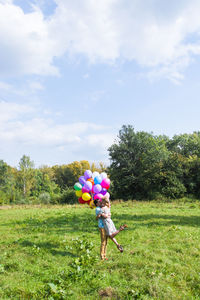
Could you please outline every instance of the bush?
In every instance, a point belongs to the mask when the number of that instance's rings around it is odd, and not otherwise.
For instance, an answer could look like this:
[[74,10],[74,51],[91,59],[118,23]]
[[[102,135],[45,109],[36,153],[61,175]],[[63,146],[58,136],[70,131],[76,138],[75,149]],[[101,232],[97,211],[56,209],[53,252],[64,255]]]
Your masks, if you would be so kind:
[[67,188],[69,189],[64,190],[61,195],[60,198],[60,203],[63,204],[73,204],[77,203],[77,198],[73,189],[71,188]]
[[8,204],[7,196],[6,193],[5,193],[2,191],[0,191],[0,205],[7,204]]
[[39,202],[45,204],[49,204],[51,200],[50,194],[47,192],[42,192],[39,196]]
[[57,204],[61,203],[61,194],[54,194],[51,198],[51,204]]
[[22,196],[23,197],[19,198],[16,202],[15,200],[15,204],[22,204],[20,205],[30,204],[29,200],[30,199]]
[[166,196],[165,197],[174,199],[183,197],[185,195],[186,191],[186,189],[184,185],[176,178],[175,177],[173,181],[170,177],[170,179],[167,183],[161,190],[162,195]]

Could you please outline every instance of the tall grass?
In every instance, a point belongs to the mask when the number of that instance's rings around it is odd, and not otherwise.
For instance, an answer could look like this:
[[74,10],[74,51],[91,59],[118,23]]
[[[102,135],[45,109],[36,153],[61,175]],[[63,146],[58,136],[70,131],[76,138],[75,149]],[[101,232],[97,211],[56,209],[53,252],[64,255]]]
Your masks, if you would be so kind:
[[108,261],[99,261],[100,238],[93,210],[85,206],[74,205],[68,206],[20,207],[0,210],[0,299],[98,299],[106,297],[114,299],[200,299],[200,203],[156,203],[130,202],[112,204],[112,217],[117,227],[124,223],[128,224],[128,229],[120,233],[116,238],[124,248],[124,252],[120,253],[114,244],[109,240],[107,252]]

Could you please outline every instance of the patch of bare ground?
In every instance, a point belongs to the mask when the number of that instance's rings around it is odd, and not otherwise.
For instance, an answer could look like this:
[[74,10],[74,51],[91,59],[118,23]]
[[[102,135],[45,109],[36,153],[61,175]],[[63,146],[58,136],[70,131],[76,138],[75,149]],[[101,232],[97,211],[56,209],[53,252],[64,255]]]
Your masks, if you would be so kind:
[[0,210],[15,209],[22,209],[26,208],[24,209],[35,208],[39,208],[43,207],[39,204],[37,205],[4,205],[0,206]]
[[12,208],[12,206],[6,205],[2,205],[4,206],[0,206],[0,210],[3,210]]
[[99,290],[99,296],[102,298],[119,299],[117,297],[116,291],[111,287],[107,287],[107,288]]

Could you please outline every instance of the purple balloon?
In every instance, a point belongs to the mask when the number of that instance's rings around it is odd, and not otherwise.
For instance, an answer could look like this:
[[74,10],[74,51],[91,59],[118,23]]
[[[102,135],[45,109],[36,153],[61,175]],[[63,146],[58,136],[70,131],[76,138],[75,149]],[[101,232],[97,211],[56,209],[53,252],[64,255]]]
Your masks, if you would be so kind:
[[85,185],[84,183],[84,188],[88,190],[89,191],[93,190],[92,189],[92,183],[90,181],[86,181]]
[[100,193],[102,189],[101,185],[100,184],[96,184],[96,186],[95,184],[93,188],[94,192],[95,193]]
[[84,174],[84,177],[86,180],[92,177],[92,172],[90,170],[86,170]]
[[103,196],[106,195],[107,191],[107,189],[103,188],[102,187],[101,193]]
[[83,185],[87,182],[86,181],[84,177],[85,176],[80,176],[79,178],[79,182]]

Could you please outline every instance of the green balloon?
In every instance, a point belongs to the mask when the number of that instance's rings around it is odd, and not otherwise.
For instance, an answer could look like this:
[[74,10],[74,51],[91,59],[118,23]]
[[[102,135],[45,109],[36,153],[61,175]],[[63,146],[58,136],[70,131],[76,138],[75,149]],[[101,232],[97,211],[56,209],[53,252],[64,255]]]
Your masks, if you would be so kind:
[[82,185],[78,182],[76,184],[75,182],[74,188],[77,192],[78,191],[82,189]]

